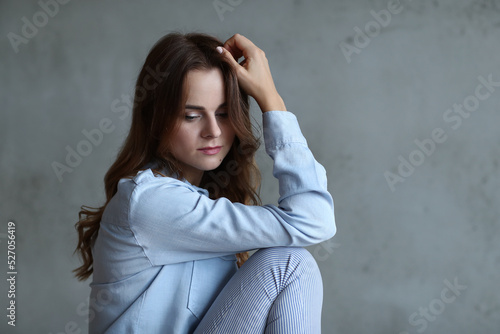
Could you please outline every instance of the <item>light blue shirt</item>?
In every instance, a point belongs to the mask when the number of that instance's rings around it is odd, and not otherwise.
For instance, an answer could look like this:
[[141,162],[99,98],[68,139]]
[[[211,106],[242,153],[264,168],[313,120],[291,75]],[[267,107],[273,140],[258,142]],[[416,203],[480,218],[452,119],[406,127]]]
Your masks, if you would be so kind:
[[263,126],[266,151],[274,161],[273,175],[279,180],[279,205],[250,206],[231,202],[227,198],[210,199],[206,190],[174,178],[155,175],[150,168],[140,172],[134,177],[120,180],[116,194],[107,205],[101,221],[98,236],[93,246],[94,268],[89,314],[89,333],[192,333],[225,284],[237,270],[235,254],[245,251],[276,246],[308,246],[330,239],[336,231],[332,196],[328,193],[325,169],[315,160],[301,132],[295,116],[290,112],[270,111],[263,114]]

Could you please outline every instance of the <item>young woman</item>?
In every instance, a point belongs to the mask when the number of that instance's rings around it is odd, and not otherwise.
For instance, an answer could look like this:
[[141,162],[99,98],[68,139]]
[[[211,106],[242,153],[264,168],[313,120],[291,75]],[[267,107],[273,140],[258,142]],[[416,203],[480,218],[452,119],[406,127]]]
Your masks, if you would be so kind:
[[[316,263],[310,254],[301,247],[319,243],[332,237],[335,232],[333,201],[327,190],[325,170],[314,158],[301,133],[295,116],[288,112],[275,87],[264,52],[243,36],[235,35],[224,43],[204,34],[171,34],[162,38],[151,50],[138,77],[130,132],[119,155],[105,176],[106,204],[98,209],[83,207],[76,227],[79,235],[77,251],[83,259],[83,265],[74,271],[81,281],[92,275],[89,321],[89,333],[320,333],[322,298],[322,280]],[[260,205],[256,191],[260,177],[253,158],[260,142],[252,133],[248,96],[255,98],[263,114],[263,128],[266,151],[275,160],[273,173],[279,182],[279,206]],[[260,249],[248,259],[248,250]]]

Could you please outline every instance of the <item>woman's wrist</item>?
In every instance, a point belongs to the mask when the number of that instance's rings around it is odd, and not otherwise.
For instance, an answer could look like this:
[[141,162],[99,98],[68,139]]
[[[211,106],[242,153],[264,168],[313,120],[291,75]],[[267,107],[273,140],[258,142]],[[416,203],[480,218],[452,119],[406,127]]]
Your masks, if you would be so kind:
[[287,111],[286,107],[283,100],[280,95],[276,92],[276,94],[271,95],[258,100],[256,100],[262,112],[263,113],[269,111]]

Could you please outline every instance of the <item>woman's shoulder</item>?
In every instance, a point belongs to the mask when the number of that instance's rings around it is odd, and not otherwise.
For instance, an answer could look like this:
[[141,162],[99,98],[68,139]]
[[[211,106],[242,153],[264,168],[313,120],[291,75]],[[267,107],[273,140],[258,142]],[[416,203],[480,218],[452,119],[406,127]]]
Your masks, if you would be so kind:
[[120,182],[131,182],[136,185],[140,185],[154,183],[172,185],[181,185],[183,182],[171,176],[167,176],[154,170],[151,168],[147,168],[142,170],[138,171],[136,175],[128,178],[121,179]]
[[174,193],[185,192],[199,192],[204,193],[204,189],[196,187],[183,180],[157,172],[150,168],[141,170],[134,176],[121,179],[118,185],[118,193],[132,195],[133,192],[136,195],[145,192],[149,193],[159,191],[163,192],[167,190]]
[[105,220],[117,224],[122,225],[129,221],[131,214],[153,213],[160,207],[166,207],[175,208],[175,212],[181,212],[186,205],[195,200],[203,193],[203,189],[199,190],[188,183],[173,177],[161,175],[150,169],[140,170],[135,176],[122,178],[119,182],[117,191],[106,207],[104,215]]

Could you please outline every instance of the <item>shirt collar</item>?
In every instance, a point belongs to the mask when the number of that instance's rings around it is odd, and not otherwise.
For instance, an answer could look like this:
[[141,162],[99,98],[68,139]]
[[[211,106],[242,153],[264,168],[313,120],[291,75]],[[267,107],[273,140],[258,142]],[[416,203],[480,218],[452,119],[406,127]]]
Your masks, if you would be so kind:
[[178,178],[176,173],[173,173],[165,168],[158,169],[158,164],[153,162],[149,162],[151,163],[146,164],[145,169],[151,169],[154,175],[154,173],[153,169],[155,169],[167,176],[170,177],[177,179],[187,184],[191,188],[198,192],[199,193],[204,195],[209,196],[209,194],[208,190],[191,184],[187,179],[183,178]]

